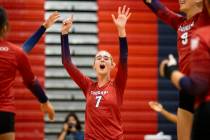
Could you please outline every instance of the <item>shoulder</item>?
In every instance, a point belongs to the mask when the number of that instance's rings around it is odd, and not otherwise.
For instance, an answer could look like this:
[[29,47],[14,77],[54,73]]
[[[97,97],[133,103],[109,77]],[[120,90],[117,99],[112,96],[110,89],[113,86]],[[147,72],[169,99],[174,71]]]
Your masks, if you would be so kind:
[[210,26],[206,26],[201,28],[200,28],[195,31],[194,34],[194,35],[198,35],[204,37],[205,36],[209,38],[210,36],[209,34],[210,30]]
[[5,47],[10,50],[15,50],[20,48],[16,45],[10,42],[6,41],[2,41],[1,44]]
[[24,54],[24,52],[21,47],[18,46],[10,42],[6,42],[7,46],[9,46],[9,48],[19,54]]

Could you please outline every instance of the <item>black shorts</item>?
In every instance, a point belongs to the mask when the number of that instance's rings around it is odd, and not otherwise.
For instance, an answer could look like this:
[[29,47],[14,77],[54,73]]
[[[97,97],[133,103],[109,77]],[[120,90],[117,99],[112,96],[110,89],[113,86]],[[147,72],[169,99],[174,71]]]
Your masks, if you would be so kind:
[[210,102],[206,102],[208,103],[203,103],[195,110],[193,123],[191,136],[191,140],[210,140]]
[[187,94],[182,91],[180,91],[179,94],[179,108],[186,110],[192,113],[194,113],[194,107],[195,97],[191,95]]
[[15,130],[14,126],[15,122],[15,114],[10,112],[4,112],[0,111],[0,134],[2,134],[10,132],[14,132]]

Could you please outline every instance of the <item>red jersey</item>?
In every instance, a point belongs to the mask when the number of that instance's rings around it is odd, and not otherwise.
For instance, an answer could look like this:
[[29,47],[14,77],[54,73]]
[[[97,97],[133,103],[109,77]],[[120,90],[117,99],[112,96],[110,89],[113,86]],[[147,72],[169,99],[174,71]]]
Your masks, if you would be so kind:
[[179,68],[181,72],[187,75],[189,75],[190,71],[190,42],[192,34],[195,30],[199,28],[207,25],[210,24],[210,19],[208,18],[209,16],[205,5],[202,12],[197,14],[190,19],[188,20],[187,21],[186,17],[180,14],[174,13],[174,12],[170,10],[157,0],[153,0],[151,4],[146,3],[160,19],[164,22],[169,25],[177,31],[177,47],[179,59]]
[[202,87],[203,90],[198,90],[198,92],[202,92],[203,91],[205,93],[198,93],[199,96],[196,97],[197,104],[205,101],[210,101],[210,33],[210,26],[205,26],[207,27],[204,27],[195,31],[192,38],[191,43],[191,70],[190,77],[195,85],[196,83],[198,89]]
[[178,25],[177,34],[177,46],[179,58],[179,67],[180,71],[187,75],[191,74],[190,73],[190,42],[192,34],[195,30],[199,28],[207,25],[210,24],[210,19],[207,17],[209,17],[208,13],[206,9],[204,9],[203,12],[198,14],[194,16],[190,19],[189,20],[185,20],[180,24]]
[[16,72],[18,69],[24,80],[24,84],[28,85],[28,84],[33,82],[35,78],[33,74],[30,66],[29,61],[26,55],[22,50],[22,49],[18,47],[11,43],[1,40],[0,41],[0,111],[13,112],[15,112],[14,97],[13,92],[10,91],[13,84],[14,79],[15,81]]
[[103,87],[98,87],[98,83],[93,81],[81,73],[74,65],[71,61],[69,50],[68,41],[68,35],[61,35],[62,43],[62,59],[64,66],[69,74],[72,78],[79,86],[83,91],[86,98],[85,123],[85,140],[123,140],[123,131],[121,117],[120,112],[120,108],[122,104],[124,91],[126,85],[127,75],[127,42],[125,38],[120,38],[120,51],[122,55],[120,57],[118,67],[118,71],[115,80],[107,82]]

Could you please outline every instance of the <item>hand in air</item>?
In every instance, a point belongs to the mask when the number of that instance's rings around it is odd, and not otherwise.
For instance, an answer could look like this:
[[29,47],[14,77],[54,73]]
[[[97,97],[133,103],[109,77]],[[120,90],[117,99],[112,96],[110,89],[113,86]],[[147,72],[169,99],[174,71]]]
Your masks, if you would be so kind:
[[68,34],[72,26],[73,22],[73,16],[70,16],[70,17],[63,21],[63,23],[61,29],[61,33],[64,34]]
[[112,14],[112,17],[113,21],[117,27],[119,29],[117,30],[122,30],[123,29],[124,30],[128,19],[129,19],[131,15],[130,10],[130,8],[126,8],[126,6],[123,6],[123,8],[119,7],[118,8],[118,15],[116,19],[115,15]]
[[44,25],[47,30],[49,28],[59,19],[60,15],[56,10],[55,12],[53,12],[43,24],[43,27]]

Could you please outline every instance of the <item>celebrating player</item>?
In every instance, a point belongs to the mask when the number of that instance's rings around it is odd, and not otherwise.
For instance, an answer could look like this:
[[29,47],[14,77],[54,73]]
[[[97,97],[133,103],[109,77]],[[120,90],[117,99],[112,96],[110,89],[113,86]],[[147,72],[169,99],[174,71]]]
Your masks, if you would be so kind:
[[[145,3],[158,17],[177,31],[177,45],[179,60],[179,68],[181,72],[187,75],[189,75],[190,71],[190,57],[189,59],[190,53],[190,47],[189,43],[191,38],[192,32],[196,29],[200,27],[208,25],[210,21],[208,18],[208,13],[206,8],[204,7],[203,9],[203,1],[201,0],[179,0],[180,7],[180,11],[185,13],[187,15],[185,16],[175,13],[174,12],[170,10],[157,0],[144,0]],[[194,102],[194,96],[188,94],[184,94],[183,90],[180,90],[179,99],[179,107],[177,113],[178,118],[177,121],[177,128],[178,140],[189,140],[190,138],[190,132],[192,125],[193,114],[194,110],[193,106]]]
[[24,83],[28,89],[30,89],[35,97],[38,99],[41,104],[42,109],[43,111],[48,113],[49,119],[52,120],[54,119],[54,111],[53,107],[49,101],[43,89],[39,83],[38,79],[36,78],[32,72],[30,64],[28,59],[26,55],[20,47],[18,47],[11,43],[6,41],[4,38],[6,33],[8,29],[8,21],[6,13],[4,9],[0,7],[0,119],[0,126],[1,124],[0,131],[0,139],[3,140],[15,140],[14,124],[15,120],[15,105],[14,96],[13,92],[10,91],[12,86],[13,86],[13,82],[15,79],[16,72],[18,69],[23,78]]
[[[190,94],[196,97],[195,107],[196,109],[194,114],[194,118],[191,137],[192,140],[210,139],[210,120],[209,122],[210,114],[210,70],[209,72],[210,66],[210,36],[209,34],[210,30],[210,26],[206,26],[199,29],[194,32],[192,37],[191,44],[191,65],[190,67],[191,71],[189,75],[190,76],[187,76],[183,73],[177,70],[177,66],[176,61],[172,55],[169,56],[169,59],[163,60],[160,66],[160,72],[161,76],[164,76],[170,79],[171,79],[172,83],[180,90],[183,90],[185,94]],[[206,7],[208,7],[208,12],[210,16],[210,0],[205,0]]]
[[85,140],[93,139],[96,140],[102,139],[106,139],[123,140],[123,133],[121,117],[120,112],[120,108],[122,104],[124,91],[126,85],[127,77],[127,57],[128,53],[127,48],[126,32],[125,27],[128,20],[131,14],[126,6],[123,6],[123,8],[119,7],[118,10],[118,17],[116,18],[112,14],[113,21],[116,26],[119,35],[120,53],[118,68],[117,74],[114,80],[111,80],[110,75],[111,71],[115,66],[115,64],[111,55],[111,54],[106,51],[100,51],[96,54],[93,66],[97,76],[97,82],[92,81],[91,79],[83,75],[75,66],[72,62],[69,49],[68,38],[69,29],[71,28],[73,20],[72,17],[64,21],[61,31],[62,33],[61,37],[62,45],[62,62],[71,77],[79,86],[82,89],[87,101],[86,105],[85,120]]

